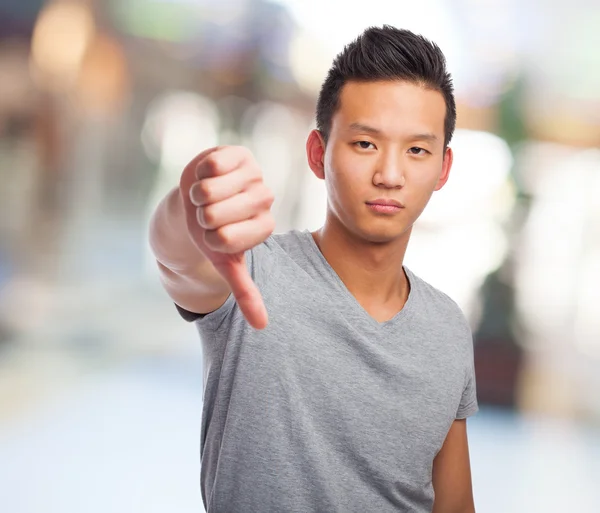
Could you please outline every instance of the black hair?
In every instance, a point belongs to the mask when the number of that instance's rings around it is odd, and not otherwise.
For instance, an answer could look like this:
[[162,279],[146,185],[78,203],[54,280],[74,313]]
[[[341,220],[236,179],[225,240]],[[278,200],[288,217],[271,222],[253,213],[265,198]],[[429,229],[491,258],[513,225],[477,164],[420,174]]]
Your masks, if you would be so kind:
[[345,47],[343,51],[336,56],[323,84],[318,98],[316,118],[317,126],[326,143],[329,136],[333,116],[339,107],[341,90],[347,82],[362,82],[398,80],[410,82],[439,92],[443,95],[446,106],[446,113],[444,126],[445,136],[445,148],[449,143],[455,130],[456,120],[456,107],[451,76],[446,69],[446,59],[438,46],[424,37],[403,29],[399,29],[385,24],[383,27],[370,27]]

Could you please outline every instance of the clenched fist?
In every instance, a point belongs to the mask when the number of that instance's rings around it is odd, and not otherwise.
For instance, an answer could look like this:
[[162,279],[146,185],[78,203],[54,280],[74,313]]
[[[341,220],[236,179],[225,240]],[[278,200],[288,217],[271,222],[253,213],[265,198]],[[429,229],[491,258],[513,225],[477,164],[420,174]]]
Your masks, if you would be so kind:
[[244,256],[244,252],[265,241],[274,230],[275,223],[270,211],[273,201],[273,193],[263,184],[262,174],[251,152],[244,147],[228,146],[208,149],[199,155],[187,165],[181,176],[180,187],[186,215],[187,228],[192,240],[198,248],[210,261],[229,286],[244,316],[253,327],[261,329],[267,325],[267,313],[261,295],[248,272]]

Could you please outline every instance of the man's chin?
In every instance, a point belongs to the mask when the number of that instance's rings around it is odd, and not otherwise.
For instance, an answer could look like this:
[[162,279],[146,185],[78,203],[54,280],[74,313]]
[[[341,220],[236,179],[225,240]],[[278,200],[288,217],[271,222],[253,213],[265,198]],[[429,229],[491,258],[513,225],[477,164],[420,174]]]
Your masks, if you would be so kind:
[[375,226],[363,226],[358,235],[366,242],[377,244],[387,244],[396,243],[406,238],[410,235],[410,230],[404,227],[392,226],[387,227]]

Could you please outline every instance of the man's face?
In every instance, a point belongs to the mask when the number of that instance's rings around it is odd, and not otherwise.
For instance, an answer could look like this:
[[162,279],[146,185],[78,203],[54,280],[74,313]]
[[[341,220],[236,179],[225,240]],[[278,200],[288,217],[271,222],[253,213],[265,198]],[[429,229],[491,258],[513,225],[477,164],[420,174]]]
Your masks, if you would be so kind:
[[[324,173],[328,194],[328,215],[332,214],[354,235],[371,242],[390,242],[410,233],[410,229],[427,204],[434,190],[440,189],[446,183],[452,160],[451,150],[444,150],[444,125],[446,106],[442,94],[407,82],[397,81],[360,83],[350,82],[342,88],[339,108],[333,117],[331,129],[323,160]],[[391,201],[401,206],[387,205]]]

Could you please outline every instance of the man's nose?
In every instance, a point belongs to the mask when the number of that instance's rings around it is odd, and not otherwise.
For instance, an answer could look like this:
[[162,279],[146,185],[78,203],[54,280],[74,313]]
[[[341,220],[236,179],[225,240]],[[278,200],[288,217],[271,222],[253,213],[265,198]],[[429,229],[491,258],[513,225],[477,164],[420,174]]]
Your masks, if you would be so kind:
[[391,189],[404,187],[406,181],[405,178],[404,167],[401,159],[398,156],[390,155],[382,159],[379,163],[373,178],[374,185]]

